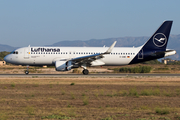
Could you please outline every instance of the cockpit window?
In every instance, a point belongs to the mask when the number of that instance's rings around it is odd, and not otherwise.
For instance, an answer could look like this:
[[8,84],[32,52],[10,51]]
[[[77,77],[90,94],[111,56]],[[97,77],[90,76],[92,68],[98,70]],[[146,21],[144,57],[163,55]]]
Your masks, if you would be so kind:
[[9,54],[13,54],[15,52],[13,51]]
[[18,51],[13,51],[9,54],[18,54]]

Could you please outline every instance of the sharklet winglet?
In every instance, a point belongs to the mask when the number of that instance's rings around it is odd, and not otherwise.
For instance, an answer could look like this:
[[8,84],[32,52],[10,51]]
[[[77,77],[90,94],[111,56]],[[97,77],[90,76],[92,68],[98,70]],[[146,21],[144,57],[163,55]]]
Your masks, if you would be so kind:
[[114,41],[114,42],[105,53],[106,54],[112,53],[111,52],[115,45],[117,41]]

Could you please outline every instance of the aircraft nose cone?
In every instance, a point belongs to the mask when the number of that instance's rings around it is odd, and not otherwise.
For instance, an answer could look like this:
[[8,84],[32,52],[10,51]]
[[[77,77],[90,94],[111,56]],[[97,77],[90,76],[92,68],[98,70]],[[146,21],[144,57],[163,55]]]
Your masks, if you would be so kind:
[[4,59],[4,61],[7,61],[7,56],[5,56]]
[[6,62],[10,62],[10,56],[8,55],[7,54],[4,58],[4,59]]

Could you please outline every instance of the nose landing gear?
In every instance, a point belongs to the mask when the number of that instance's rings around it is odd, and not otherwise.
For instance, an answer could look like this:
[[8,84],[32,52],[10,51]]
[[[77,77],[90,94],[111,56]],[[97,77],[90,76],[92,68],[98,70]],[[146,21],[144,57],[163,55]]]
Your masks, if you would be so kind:
[[26,68],[25,74],[28,75],[29,73],[29,65],[27,65],[27,70]]

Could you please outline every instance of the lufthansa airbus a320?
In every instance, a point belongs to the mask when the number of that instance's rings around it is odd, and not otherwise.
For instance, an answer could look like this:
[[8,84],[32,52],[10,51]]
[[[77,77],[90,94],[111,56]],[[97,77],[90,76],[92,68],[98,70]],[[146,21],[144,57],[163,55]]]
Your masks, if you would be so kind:
[[[47,65],[54,65],[57,72],[58,71],[68,71],[74,68],[82,67],[83,69],[82,73],[86,76],[89,72],[87,68],[87,67],[94,66],[113,66],[126,65],[138,63],[147,61],[157,59],[176,54],[176,50],[166,49],[172,24],[173,21],[165,21],[149,39],[145,44],[139,47],[114,47],[116,43],[116,41],[115,40],[109,48],[105,47],[32,47],[30,46],[21,48],[14,50],[11,54],[7,55],[4,59],[6,62],[18,65],[36,66]],[[25,72],[25,74],[29,74],[28,68]]]

